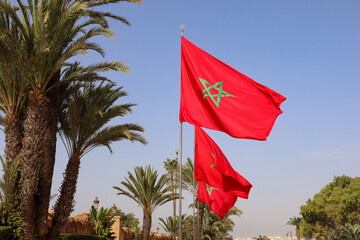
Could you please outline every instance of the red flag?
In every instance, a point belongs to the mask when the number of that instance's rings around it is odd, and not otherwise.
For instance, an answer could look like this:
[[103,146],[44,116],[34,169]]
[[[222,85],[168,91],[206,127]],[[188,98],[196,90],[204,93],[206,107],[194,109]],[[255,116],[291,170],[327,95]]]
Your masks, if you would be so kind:
[[280,105],[286,98],[269,88],[258,83],[227,65],[196,46],[182,36],[181,49],[181,87],[180,122],[187,122],[194,125],[225,132],[231,136],[237,138],[264,140],[268,137],[278,115],[282,113]]
[[201,201],[209,204],[210,209],[215,213],[222,219],[226,214],[234,205],[237,199],[237,197],[231,194],[224,192],[219,189],[212,187],[206,183],[202,181],[198,181],[198,201]]
[[243,198],[247,199],[250,190],[252,186],[246,179],[234,170],[221,150],[213,140],[199,127],[195,127],[195,178],[200,181],[204,181],[210,185],[223,191],[237,196]]

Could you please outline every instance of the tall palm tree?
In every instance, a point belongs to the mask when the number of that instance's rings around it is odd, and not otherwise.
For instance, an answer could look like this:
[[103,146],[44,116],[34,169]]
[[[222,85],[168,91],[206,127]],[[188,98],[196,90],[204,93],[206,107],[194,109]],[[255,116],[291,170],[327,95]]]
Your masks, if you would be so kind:
[[[103,50],[97,44],[89,42],[92,37],[101,35],[111,38],[113,33],[108,29],[107,18],[112,18],[128,24],[125,18],[106,12],[94,10],[94,7],[117,2],[134,2],[141,3],[141,0],[114,0],[110,1],[104,0],[49,0],[45,1],[27,0],[27,7],[22,1],[17,0],[18,7],[14,8],[9,1],[0,1],[0,10],[9,15],[19,31],[25,49],[21,55],[24,77],[30,87],[26,112],[26,118],[24,126],[23,157],[21,165],[22,183],[22,196],[23,234],[25,239],[34,239],[35,227],[38,231],[39,239],[46,239],[46,223],[55,158],[57,122],[59,103],[59,86],[62,67],[66,64],[70,58],[78,54],[87,54],[87,50],[94,50],[104,56]],[[115,70],[119,64],[113,64]],[[37,205],[36,213],[33,206]]]
[[[168,173],[170,180],[169,184],[172,188],[172,192],[174,196],[176,194],[176,190],[178,186],[177,182],[178,170],[179,172],[178,160],[176,159],[169,159],[168,157],[167,161],[164,161],[164,167],[165,169]],[[176,215],[176,199],[174,199],[173,202],[173,219],[175,219]],[[173,239],[175,240],[175,238]]]
[[124,124],[112,126],[106,126],[108,122],[116,117],[123,117],[131,112],[131,108],[135,104],[115,104],[120,98],[128,94],[120,88],[114,88],[114,84],[110,83],[104,85],[96,86],[92,83],[83,83],[69,86],[67,94],[64,94],[64,97],[59,118],[60,122],[59,134],[65,145],[69,159],[64,175],[64,179],[60,188],[60,193],[54,208],[53,226],[48,235],[49,239],[57,239],[60,233],[60,229],[70,215],[74,208],[74,200],[81,159],[87,153],[93,149],[100,146],[105,146],[112,152],[110,145],[112,142],[124,140],[137,141],[146,144],[145,138],[139,133],[143,132],[143,128],[136,124]]
[[[183,187],[195,196],[197,196],[197,181],[194,177],[194,165],[191,159],[187,157],[187,160],[184,165],[183,167],[182,176],[183,181],[182,184]],[[196,222],[195,227],[198,231],[195,231],[194,235],[195,239],[196,240],[197,240],[201,239],[202,233],[202,229],[203,219],[205,208],[207,205],[206,203],[196,200],[195,201],[195,206],[198,210],[198,216],[195,222]]]
[[4,125],[5,141],[5,148],[4,150],[7,161],[7,165],[11,165],[13,160],[19,155],[22,147],[23,133],[23,108],[26,98],[26,84],[23,80],[20,69],[24,64],[19,56],[22,48],[18,30],[14,25],[12,20],[6,12],[0,11],[0,110],[5,113]]
[[[5,151],[6,166],[3,172],[12,172],[20,159],[23,137],[23,123],[27,86],[22,75],[21,69],[24,64],[20,56],[23,45],[18,31],[9,15],[6,12],[0,11],[0,109],[5,115],[2,125],[4,126],[5,144],[4,153]],[[20,226],[20,221],[16,220],[21,213],[20,202],[21,201],[20,194],[20,170],[16,167],[13,189],[11,189],[11,193],[6,200],[8,207],[6,211],[6,223],[11,226],[17,233]]]
[[143,240],[148,240],[152,222],[152,214],[157,207],[162,205],[178,197],[178,195],[174,196],[171,192],[171,188],[169,186],[165,186],[168,180],[168,175],[161,175],[159,178],[158,172],[153,170],[150,166],[146,166],[145,168],[141,167],[135,167],[134,169],[135,175],[129,172],[128,173],[128,177],[125,177],[125,181],[121,181],[123,188],[114,186],[113,188],[119,191],[116,195],[124,195],[134,200],[143,210]]
[[295,227],[296,235],[298,239],[299,240],[300,240],[301,234],[300,227],[302,220],[302,218],[300,217],[295,217],[295,216],[291,218],[290,219],[287,223],[287,225],[290,225]]

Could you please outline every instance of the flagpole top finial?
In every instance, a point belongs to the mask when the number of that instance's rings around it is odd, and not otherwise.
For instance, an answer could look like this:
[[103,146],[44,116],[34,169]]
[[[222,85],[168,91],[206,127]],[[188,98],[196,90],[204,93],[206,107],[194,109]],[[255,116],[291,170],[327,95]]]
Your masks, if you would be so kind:
[[184,32],[185,26],[183,24],[181,25],[180,26],[181,31],[181,35],[182,37]]

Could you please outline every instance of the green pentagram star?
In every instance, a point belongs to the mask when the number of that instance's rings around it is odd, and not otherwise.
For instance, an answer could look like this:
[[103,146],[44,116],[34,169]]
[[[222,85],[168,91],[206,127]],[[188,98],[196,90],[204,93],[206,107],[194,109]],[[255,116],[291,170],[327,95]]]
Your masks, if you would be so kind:
[[219,189],[209,186],[211,185],[206,184],[206,191],[208,192],[209,196],[211,196],[212,190],[217,190]]
[[[237,97],[224,91],[223,90],[223,81],[218,82],[213,85],[212,85],[207,81],[203,79],[199,78],[199,79],[202,84],[204,88],[203,92],[202,90],[202,95],[204,99],[208,96],[210,97],[217,107],[219,107],[221,98],[224,97]],[[218,94],[212,94],[210,93],[210,89],[214,89],[218,90]]]

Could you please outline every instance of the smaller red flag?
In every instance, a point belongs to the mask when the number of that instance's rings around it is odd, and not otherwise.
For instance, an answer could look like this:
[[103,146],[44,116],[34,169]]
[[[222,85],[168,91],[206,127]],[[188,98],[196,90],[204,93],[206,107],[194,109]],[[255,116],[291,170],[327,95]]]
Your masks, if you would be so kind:
[[210,185],[223,191],[237,196],[243,198],[247,199],[250,190],[252,186],[246,179],[233,169],[229,162],[221,150],[217,145],[206,133],[206,132],[199,127],[195,126],[195,178],[200,181],[204,181]]
[[224,192],[219,189],[212,187],[206,183],[202,181],[198,181],[198,201],[201,201],[206,203],[209,204],[210,209],[215,213],[222,219],[223,219],[226,214],[234,205],[237,199],[237,196]]

